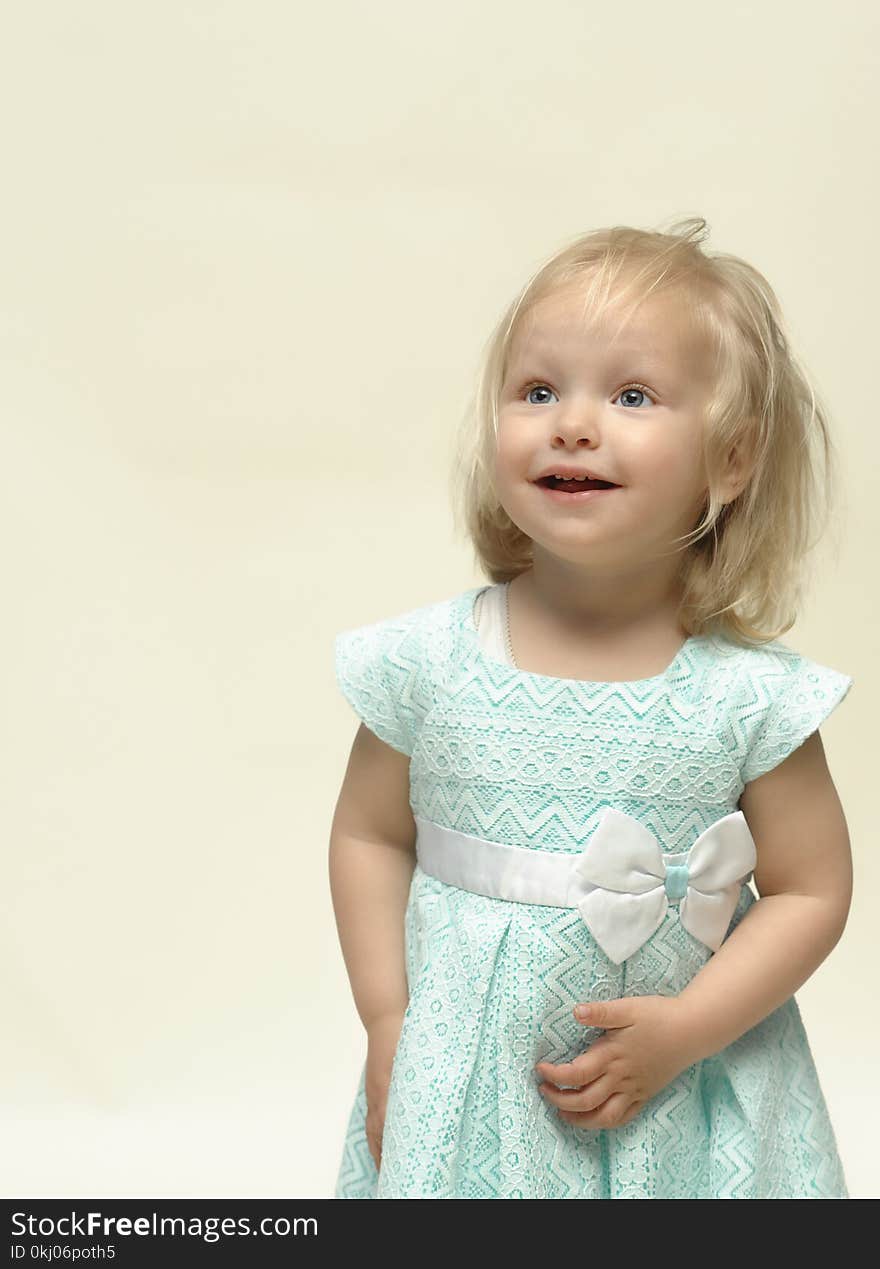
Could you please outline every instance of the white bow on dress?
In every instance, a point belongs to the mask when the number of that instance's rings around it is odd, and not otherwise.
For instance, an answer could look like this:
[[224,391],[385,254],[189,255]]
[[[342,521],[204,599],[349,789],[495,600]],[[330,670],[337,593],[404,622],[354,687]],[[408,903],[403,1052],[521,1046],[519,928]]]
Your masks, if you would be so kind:
[[689,933],[714,950],[720,948],[739,898],[742,883],[749,879],[757,859],[755,843],[741,810],[727,815],[705,829],[687,851],[673,857],[684,862],[668,863],[655,836],[639,821],[615,808],[607,808],[591,839],[572,867],[568,902],[577,908],[591,933],[610,959],[619,964],[649,939],[663,921],[671,900],[680,900],[680,920]]

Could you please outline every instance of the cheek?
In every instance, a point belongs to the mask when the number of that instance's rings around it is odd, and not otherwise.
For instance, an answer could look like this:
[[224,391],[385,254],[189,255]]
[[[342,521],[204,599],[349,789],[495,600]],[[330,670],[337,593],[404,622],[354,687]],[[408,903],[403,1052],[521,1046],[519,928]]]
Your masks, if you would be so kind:
[[523,444],[514,435],[510,430],[499,427],[495,451],[495,468],[496,474],[500,479],[511,478],[517,475],[521,472],[526,456]]
[[699,468],[698,455],[689,452],[685,446],[656,448],[651,457],[651,467],[650,476],[653,487],[664,496],[672,496],[678,499],[689,496],[699,483]]

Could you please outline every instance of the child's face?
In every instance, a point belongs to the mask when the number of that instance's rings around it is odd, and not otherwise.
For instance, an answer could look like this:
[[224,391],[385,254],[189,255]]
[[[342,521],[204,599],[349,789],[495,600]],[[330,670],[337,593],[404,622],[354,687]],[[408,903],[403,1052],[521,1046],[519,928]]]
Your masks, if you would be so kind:
[[[614,345],[611,341],[619,314],[612,308],[599,328],[584,326],[578,292],[569,290],[544,299],[530,311],[514,338],[507,375],[500,396],[495,471],[497,495],[512,521],[548,552],[567,561],[617,569],[643,564],[672,549],[672,540],[695,527],[708,489],[701,470],[700,445],[703,409],[712,385],[709,352],[689,326],[685,301],[667,294],[646,299]],[[533,480],[557,463],[588,471],[621,487],[566,502],[562,494],[550,495]]]

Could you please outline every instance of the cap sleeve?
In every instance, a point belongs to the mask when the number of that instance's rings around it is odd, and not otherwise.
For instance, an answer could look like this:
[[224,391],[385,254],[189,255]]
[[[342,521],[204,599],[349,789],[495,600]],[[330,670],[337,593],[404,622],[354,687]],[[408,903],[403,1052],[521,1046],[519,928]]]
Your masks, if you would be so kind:
[[358,716],[373,733],[392,747],[408,756],[412,754],[420,725],[434,697],[428,667],[426,610],[420,609],[407,614],[338,633],[334,643],[336,680],[343,694]]
[[776,657],[752,672],[752,688],[764,707],[759,713],[741,772],[743,784],[749,783],[778,765],[803,743],[827,718],[848,693],[854,681],[852,677],[804,657],[783,645],[784,656]]

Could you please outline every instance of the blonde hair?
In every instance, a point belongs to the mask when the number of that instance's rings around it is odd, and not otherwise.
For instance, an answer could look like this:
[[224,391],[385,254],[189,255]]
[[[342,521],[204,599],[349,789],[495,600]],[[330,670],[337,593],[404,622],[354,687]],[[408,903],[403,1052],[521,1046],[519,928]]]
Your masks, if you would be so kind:
[[[484,348],[475,390],[455,437],[451,494],[456,523],[472,541],[479,564],[493,582],[508,581],[532,566],[532,541],[509,517],[497,498],[492,475],[500,396],[514,333],[536,303],[563,288],[583,287],[584,313],[597,316],[630,291],[636,298],[621,326],[647,295],[669,289],[686,295],[697,329],[707,335],[714,352],[715,385],[705,412],[702,449],[708,495],[700,522],[680,542],[691,540],[681,551],[681,623],[690,634],[719,632],[741,644],[770,642],[793,626],[803,595],[805,557],[823,534],[833,499],[836,462],[826,411],[789,345],[777,296],[761,273],[736,255],[703,252],[700,245],[709,234],[705,219],[689,217],[664,232],[616,226],[584,234],[551,256],[536,272],[505,311]],[[726,505],[719,501],[718,482],[732,447],[749,456],[751,473],[741,493]]]

